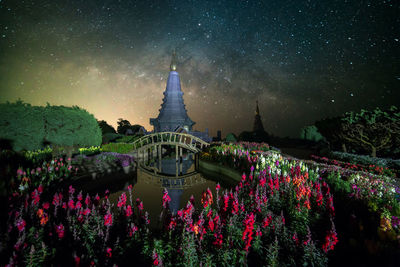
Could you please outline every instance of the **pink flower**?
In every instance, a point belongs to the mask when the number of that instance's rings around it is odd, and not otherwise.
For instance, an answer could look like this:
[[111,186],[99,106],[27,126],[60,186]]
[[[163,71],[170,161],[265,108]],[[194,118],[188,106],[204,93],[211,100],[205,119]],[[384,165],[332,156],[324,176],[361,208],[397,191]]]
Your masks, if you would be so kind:
[[44,202],[46,203],[43,203],[43,209],[47,210],[49,208],[50,204],[48,202]]
[[112,249],[108,247],[106,251],[107,253],[107,257],[111,258],[112,256]]
[[129,236],[132,237],[138,229],[137,226],[132,223],[131,224],[129,228]]
[[74,209],[75,207],[73,198],[72,200],[71,198],[68,202],[68,206],[70,209]]
[[69,194],[74,194],[75,190],[72,186],[71,184],[69,187]]
[[109,213],[107,213],[104,217],[104,225],[107,226],[111,226],[112,224],[112,215]]
[[137,198],[136,201],[137,206],[140,211],[144,210],[143,209],[143,203],[139,200],[141,199]]
[[78,200],[81,201],[82,201],[83,197],[82,199],[82,191],[80,191],[77,197]]
[[168,205],[171,200],[171,199],[168,194],[168,192],[165,188],[164,190],[163,197],[163,207],[166,208],[167,208]]
[[120,208],[126,205],[126,199],[127,201],[126,195],[127,194],[123,193],[122,194],[119,198],[119,200],[117,206],[118,207]]
[[125,212],[126,217],[130,217],[133,213],[132,209],[130,205],[128,205],[126,209],[126,214]]
[[25,219],[24,221],[21,217],[16,223],[17,229],[18,227],[19,232],[23,231],[26,225]]
[[87,193],[87,195],[85,199],[85,203],[88,207],[89,206],[91,201],[90,202],[90,197]]
[[56,232],[59,238],[62,239],[64,236],[64,228],[63,224],[59,224],[61,225],[56,225],[55,228],[56,228]]
[[220,189],[221,188],[219,182],[216,186],[216,191],[219,191]]

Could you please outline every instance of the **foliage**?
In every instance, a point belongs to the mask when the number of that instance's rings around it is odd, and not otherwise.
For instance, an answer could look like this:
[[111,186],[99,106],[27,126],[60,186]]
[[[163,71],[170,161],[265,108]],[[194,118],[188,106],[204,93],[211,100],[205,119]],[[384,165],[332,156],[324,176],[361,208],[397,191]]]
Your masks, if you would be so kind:
[[236,134],[231,133],[227,134],[227,135],[225,139],[226,142],[237,142],[237,137],[234,135]]
[[111,142],[115,142],[118,139],[122,137],[124,137],[124,135],[111,133],[107,133],[103,135],[102,140],[102,144],[106,144]]
[[342,122],[341,117],[335,117],[333,118],[328,118],[321,120],[315,122],[315,125],[319,133],[324,137],[325,137],[330,144],[331,145],[331,149],[341,148],[345,145],[345,141],[342,136],[343,132],[342,126]]
[[[389,160],[374,158],[366,156],[361,156],[353,154],[337,152],[334,152],[332,155],[342,160],[330,159],[326,157],[322,157],[311,155],[311,158],[317,162],[321,162],[323,163],[330,164],[351,170],[365,172],[369,172],[374,174],[383,175],[391,177],[396,177],[396,172],[398,172],[400,163],[399,160]],[[388,169],[387,165],[396,167],[396,169]],[[376,165],[371,164],[375,163]]]
[[48,105],[44,108],[45,132],[45,140],[53,145],[60,146],[77,146],[82,147],[93,146],[97,146],[101,144],[101,131],[96,120],[93,115],[89,113],[85,110],[75,106],[71,108],[62,106],[52,106]]
[[47,147],[41,150],[40,149],[35,151],[23,151],[22,153],[25,158],[30,161],[34,164],[40,164],[44,161],[48,161],[51,160],[53,151],[51,147]]
[[115,140],[116,143],[132,143],[139,139],[139,138],[143,136],[139,135],[134,135],[132,136],[123,136]]
[[324,138],[318,131],[317,127],[314,125],[310,125],[312,126],[306,126],[301,129],[300,138],[302,139],[309,140],[317,142],[323,140]]
[[92,147],[87,147],[79,148],[79,151],[80,155],[90,155],[97,154],[101,152],[102,152],[102,148],[98,146],[90,146]]
[[103,136],[108,133],[111,133],[116,134],[116,132],[114,128],[105,121],[103,120],[99,121],[97,121],[100,128]]
[[102,151],[109,152],[116,152],[121,154],[125,154],[129,153],[133,151],[133,145],[129,143],[111,143],[107,144],[101,145]]
[[14,103],[8,103],[0,104],[0,138],[10,140],[12,148],[16,151],[27,150],[36,150],[42,148],[42,144],[46,134],[45,131],[45,123],[43,119],[43,107],[36,107],[18,100]]
[[343,137],[346,141],[355,145],[361,147],[370,152],[372,157],[376,157],[376,153],[388,148],[391,148],[393,143],[399,144],[400,136],[400,112],[394,105],[390,109],[383,111],[378,108],[372,111],[368,111],[363,109],[358,113],[348,111],[342,119],[343,125]]
[[48,103],[46,107],[32,106],[19,100],[15,103],[0,104],[0,138],[10,140],[15,151],[27,150],[31,151],[44,148],[46,145],[57,146],[84,146],[99,145],[101,141],[101,132],[93,115],[78,107],[50,106]]

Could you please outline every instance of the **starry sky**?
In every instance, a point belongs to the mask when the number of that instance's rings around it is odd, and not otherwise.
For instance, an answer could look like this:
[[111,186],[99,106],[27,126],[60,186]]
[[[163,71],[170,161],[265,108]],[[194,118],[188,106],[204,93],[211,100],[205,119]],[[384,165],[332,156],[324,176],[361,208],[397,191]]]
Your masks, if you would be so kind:
[[315,0],[301,1],[273,0],[269,1],[215,0],[139,0],[0,0],[0,103],[20,99],[33,105],[78,105],[93,114],[99,120],[104,120],[115,127],[119,118],[127,119],[133,124],[140,124],[151,130],[149,119],[157,117],[168,77],[172,50],[176,49],[181,84],[189,117],[196,122],[194,129],[203,131],[207,127],[213,137],[221,129],[223,137],[230,132],[238,133],[252,129],[256,100],[259,100],[260,114],[266,131],[273,135],[297,137],[302,126],[313,124],[316,120],[340,115],[347,111],[389,107],[400,103],[400,3],[394,0]]

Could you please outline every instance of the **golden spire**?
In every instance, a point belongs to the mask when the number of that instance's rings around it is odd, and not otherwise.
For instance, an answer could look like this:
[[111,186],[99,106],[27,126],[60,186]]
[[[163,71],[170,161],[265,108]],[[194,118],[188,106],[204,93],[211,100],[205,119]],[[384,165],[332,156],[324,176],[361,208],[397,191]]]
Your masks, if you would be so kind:
[[176,53],[174,49],[173,52],[170,66],[170,70],[172,71],[176,71]]
[[259,109],[258,104],[258,100],[256,100],[256,110],[255,115],[259,115]]

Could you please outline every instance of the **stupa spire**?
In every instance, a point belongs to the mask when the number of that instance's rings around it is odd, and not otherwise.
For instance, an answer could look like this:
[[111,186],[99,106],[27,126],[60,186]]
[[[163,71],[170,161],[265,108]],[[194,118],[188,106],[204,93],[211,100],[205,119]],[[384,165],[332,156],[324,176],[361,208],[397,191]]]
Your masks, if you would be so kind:
[[173,50],[171,62],[170,67],[170,71],[176,71],[176,52],[177,51]]
[[258,101],[256,101],[256,107],[254,123],[253,128],[253,132],[264,131],[264,129],[259,112]]
[[170,68],[170,72],[168,78],[163,100],[159,114],[157,118],[150,118],[150,124],[154,126],[154,132],[171,131],[176,131],[179,127],[184,128],[187,132],[192,131],[192,127],[195,123],[189,117],[186,110],[183,99],[183,93],[181,89],[180,79],[179,74],[176,70],[176,53],[177,52],[173,51],[171,63]]
[[258,100],[256,100],[256,108],[255,115],[259,115],[259,109],[258,104]]

